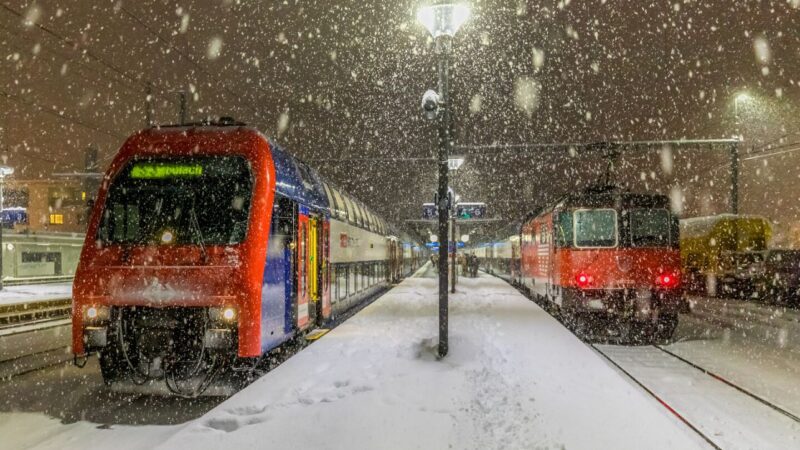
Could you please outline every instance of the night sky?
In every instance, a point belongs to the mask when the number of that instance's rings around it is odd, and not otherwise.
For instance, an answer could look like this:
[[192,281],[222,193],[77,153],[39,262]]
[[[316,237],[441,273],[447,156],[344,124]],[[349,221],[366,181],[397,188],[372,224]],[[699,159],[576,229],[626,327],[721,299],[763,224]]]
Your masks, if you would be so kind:
[[[106,165],[126,136],[145,125],[145,96],[150,85],[158,124],[178,121],[178,91],[189,93],[189,120],[229,115],[261,129],[337,184],[397,223],[420,216],[420,203],[431,200],[435,186],[435,123],[424,120],[418,106],[422,93],[436,84],[436,60],[426,31],[413,20],[418,1],[298,1],[210,0],[188,1],[0,1],[0,58],[0,150],[6,163],[17,168],[22,178],[48,177],[51,173],[82,169],[84,149],[95,145]],[[473,17],[454,39],[453,88],[457,146],[731,137],[737,133],[733,97],[745,89],[752,99],[740,105],[740,131],[743,135],[742,211],[767,215],[784,226],[800,219],[797,170],[800,151],[764,157],[800,141],[797,108],[800,101],[800,0],[763,0],[641,1],[635,0],[473,1]],[[533,208],[593,182],[606,166],[596,153],[585,151],[481,148],[469,150],[467,162],[453,184],[465,200],[488,202],[491,214],[511,222]],[[725,151],[677,152],[668,171],[658,150],[623,157],[615,178],[637,190],[651,188],[667,192],[679,188],[686,199],[682,215],[724,212],[727,174]]]

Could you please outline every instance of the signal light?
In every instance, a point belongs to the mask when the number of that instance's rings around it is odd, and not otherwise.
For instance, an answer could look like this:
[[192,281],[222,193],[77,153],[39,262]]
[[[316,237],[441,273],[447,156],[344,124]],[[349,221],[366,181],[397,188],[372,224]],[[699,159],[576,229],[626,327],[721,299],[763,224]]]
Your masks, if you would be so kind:
[[592,277],[584,273],[581,273],[576,276],[576,281],[579,288],[584,288],[588,286],[593,281]]

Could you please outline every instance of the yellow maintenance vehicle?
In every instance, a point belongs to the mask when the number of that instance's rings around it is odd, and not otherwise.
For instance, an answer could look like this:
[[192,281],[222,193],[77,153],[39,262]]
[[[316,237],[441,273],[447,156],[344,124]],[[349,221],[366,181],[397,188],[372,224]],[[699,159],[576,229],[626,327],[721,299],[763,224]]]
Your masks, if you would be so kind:
[[763,270],[764,258],[772,233],[771,223],[761,216],[747,215],[721,214],[722,215],[684,219],[680,221],[680,239],[682,266],[685,285],[689,290],[715,295],[750,297],[756,290],[756,283]]

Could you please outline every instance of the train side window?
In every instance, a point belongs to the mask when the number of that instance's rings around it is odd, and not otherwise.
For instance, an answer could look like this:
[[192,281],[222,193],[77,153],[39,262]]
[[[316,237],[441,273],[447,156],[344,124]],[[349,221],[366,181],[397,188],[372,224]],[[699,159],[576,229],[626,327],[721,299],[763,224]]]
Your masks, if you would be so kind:
[[355,201],[354,202],[356,217],[356,222],[359,226],[363,226],[364,225],[364,221],[363,216],[361,205],[359,202]]
[[343,195],[345,205],[347,214],[347,218],[349,222],[354,223],[356,223],[355,213],[354,211],[354,207],[351,200],[347,195]]
[[369,214],[370,224],[370,230],[373,232],[377,232],[377,225],[376,220],[374,214],[370,211],[367,213]]
[[373,231],[372,220],[372,216],[370,211],[365,207],[364,209],[365,217],[365,226],[369,231]]
[[367,227],[367,215],[365,211],[364,213],[364,207],[365,206],[360,203],[359,203],[357,208],[355,209],[358,211],[359,217],[362,220],[359,220],[358,224],[365,228]]
[[336,217],[342,220],[347,221],[347,212],[346,208],[345,203],[341,194],[336,188],[331,188],[333,192],[336,205]]
[[322,185],[326,194],[327,200],[328,200],[329,208],[332,217],[336,217],[336,209],[337,209],[334,197],[327,183],[323,182]]

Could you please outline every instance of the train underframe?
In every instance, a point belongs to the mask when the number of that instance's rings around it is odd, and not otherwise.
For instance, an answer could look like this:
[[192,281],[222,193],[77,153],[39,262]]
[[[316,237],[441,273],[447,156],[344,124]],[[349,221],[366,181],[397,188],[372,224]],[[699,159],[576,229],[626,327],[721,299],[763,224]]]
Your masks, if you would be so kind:
[[651,289],[590,289],[562,288],[560,294],[560,312],[566,322],[583,338],[601,340],[613,339],[628,344],[649,344],[669,341],[674,333],[678,323],[678,315],[684,303],[680,291]]
[[190,397],[201,395],[226,395],[240,387],[257,374],[260,358],[241,358],[236,356],[238,344],[236,321],[227,322],[215,308],[199,307],[187,308],[115,307],[111,308],[108,323],[84,328],[84,337],[87,353],[97,352],[104,383],[121,390],[160,393]]

